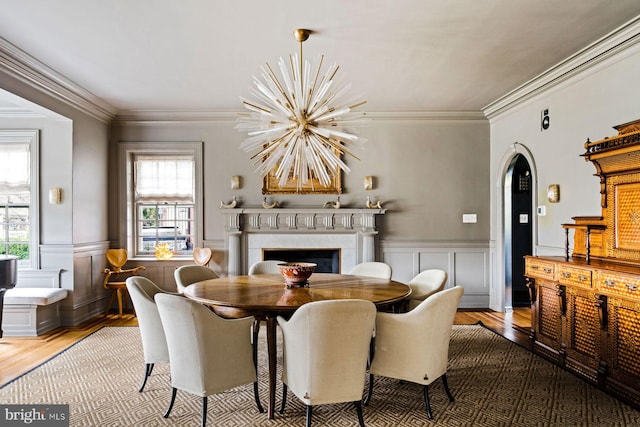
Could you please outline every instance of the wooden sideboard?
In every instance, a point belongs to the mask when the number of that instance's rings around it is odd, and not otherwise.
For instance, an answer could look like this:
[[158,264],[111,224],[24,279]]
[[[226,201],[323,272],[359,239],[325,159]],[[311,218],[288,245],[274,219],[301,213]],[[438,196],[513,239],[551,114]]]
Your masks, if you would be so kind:
[[[640,409],[640,120],[613,127],[619,132],[617,136],[593,142],[587,140],[583,157],[594,164],[600,183],[602,216],[575,216],[572,224],[562,224],[566,237],[565,257],[529,256],[525,258],[525,274],[532,304],[532,326],[530,336],[533,350],[633,406]],[[571,254],[569,248],[571,230],[573,233],[573,249]]]
[[636,407],[640,407],[640,267],[593,259],[588,265],[584,259],[559,257],[538,257],[528,256],[525,261],[527,281],[532,301],[532,322],[531,335],[533,350],[581,377]]

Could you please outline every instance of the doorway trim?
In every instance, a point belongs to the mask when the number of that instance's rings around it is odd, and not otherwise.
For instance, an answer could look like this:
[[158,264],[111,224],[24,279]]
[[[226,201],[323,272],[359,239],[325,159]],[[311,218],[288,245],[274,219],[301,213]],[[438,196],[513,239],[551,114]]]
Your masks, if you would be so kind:
[[490,308],[496,311],[505,312],[506,273],[505,258],[505,192],[506,179],[510,164],[515,157],[519,154],[523,156],[527,161],[531,170],[532,200],[533,213],[532,217],[532,245],[533,255],[537,254],[538,240],[538,231],[537,233],[538,221],[536,210],[538,205],[537,170],[533,156],[528,148],[524,145],[518,142],[514,142],[504,153],[497,170],[498,176],[496,180],[496,204],[495,208],[496,226],[495,266],[492,283],[494,288],[490,294]]

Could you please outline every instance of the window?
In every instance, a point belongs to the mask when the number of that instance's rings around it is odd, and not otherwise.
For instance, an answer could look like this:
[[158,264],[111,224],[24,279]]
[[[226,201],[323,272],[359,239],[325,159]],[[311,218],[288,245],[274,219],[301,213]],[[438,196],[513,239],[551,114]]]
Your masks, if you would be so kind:
[[0,254],[16,255],[19,259],[18,263],[21,268],[37,268],[37,253],[34,249],[38,248],[38,186],[38,131],[34,130],[17,131],[11,130],[0,130]]
[[128,231],[126,239],[130,253],[140,256],[153,256],[158,244],[168,244],[170,250],[177,255],[190,255],[194,246],[199,246],[201,239],[202,220],[200,210],[201,179],[196,178],[200,175],[201,151],[199,144],[187,143],[176,143],[170,144],[160,143],[121,143],[124,156],[126,160],[128,212],[126,214]]

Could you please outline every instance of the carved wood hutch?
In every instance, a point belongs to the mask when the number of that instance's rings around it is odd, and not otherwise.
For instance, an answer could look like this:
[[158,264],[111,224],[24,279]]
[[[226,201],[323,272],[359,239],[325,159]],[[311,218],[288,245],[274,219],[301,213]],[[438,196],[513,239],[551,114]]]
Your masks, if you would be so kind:
[[[613,127],[619,132],[616,136],[593,142],[586,140],[584,158],[592,162],[600,179],[602,216],[584,217],[573,217],[574,223],[563,225],[566,238],[565,257],[526,256],[525,273],[532,303],[532,325],[530,337],[534,351],[553,361],[604,390],[637,408],[640,408],[640,120]],[[573,232],[573,253],[569,253],[570,230]]]

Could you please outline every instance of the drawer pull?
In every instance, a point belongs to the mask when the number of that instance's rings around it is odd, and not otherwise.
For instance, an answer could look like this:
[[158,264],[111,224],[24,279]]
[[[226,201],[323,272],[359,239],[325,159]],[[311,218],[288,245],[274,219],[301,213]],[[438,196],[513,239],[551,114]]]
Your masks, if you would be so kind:
[[533,270],[538,270],[539,268],[539,266],[537,265],[532,265],[531,268]]
[[553,271],[552,270],[551,268],[545,268],[543,269],[544,273],[549,274]]
[[637,290],[638,289],[637,285],[631,284],[625,284],[626,288],[630,291],[632,291],[632,292]]
[[611,280],[604,280],[604,282],[605,286],[612,287],[614,287],[616,283],[615,281]]
[[579,281],[583,282],[588,280],[588,277],[583,275],[579,275],[578,278]]
[[562,273],[562,277],[567,278],[567,279],[571,277],[571,274],[566,272],[562,272],[561,275]]

